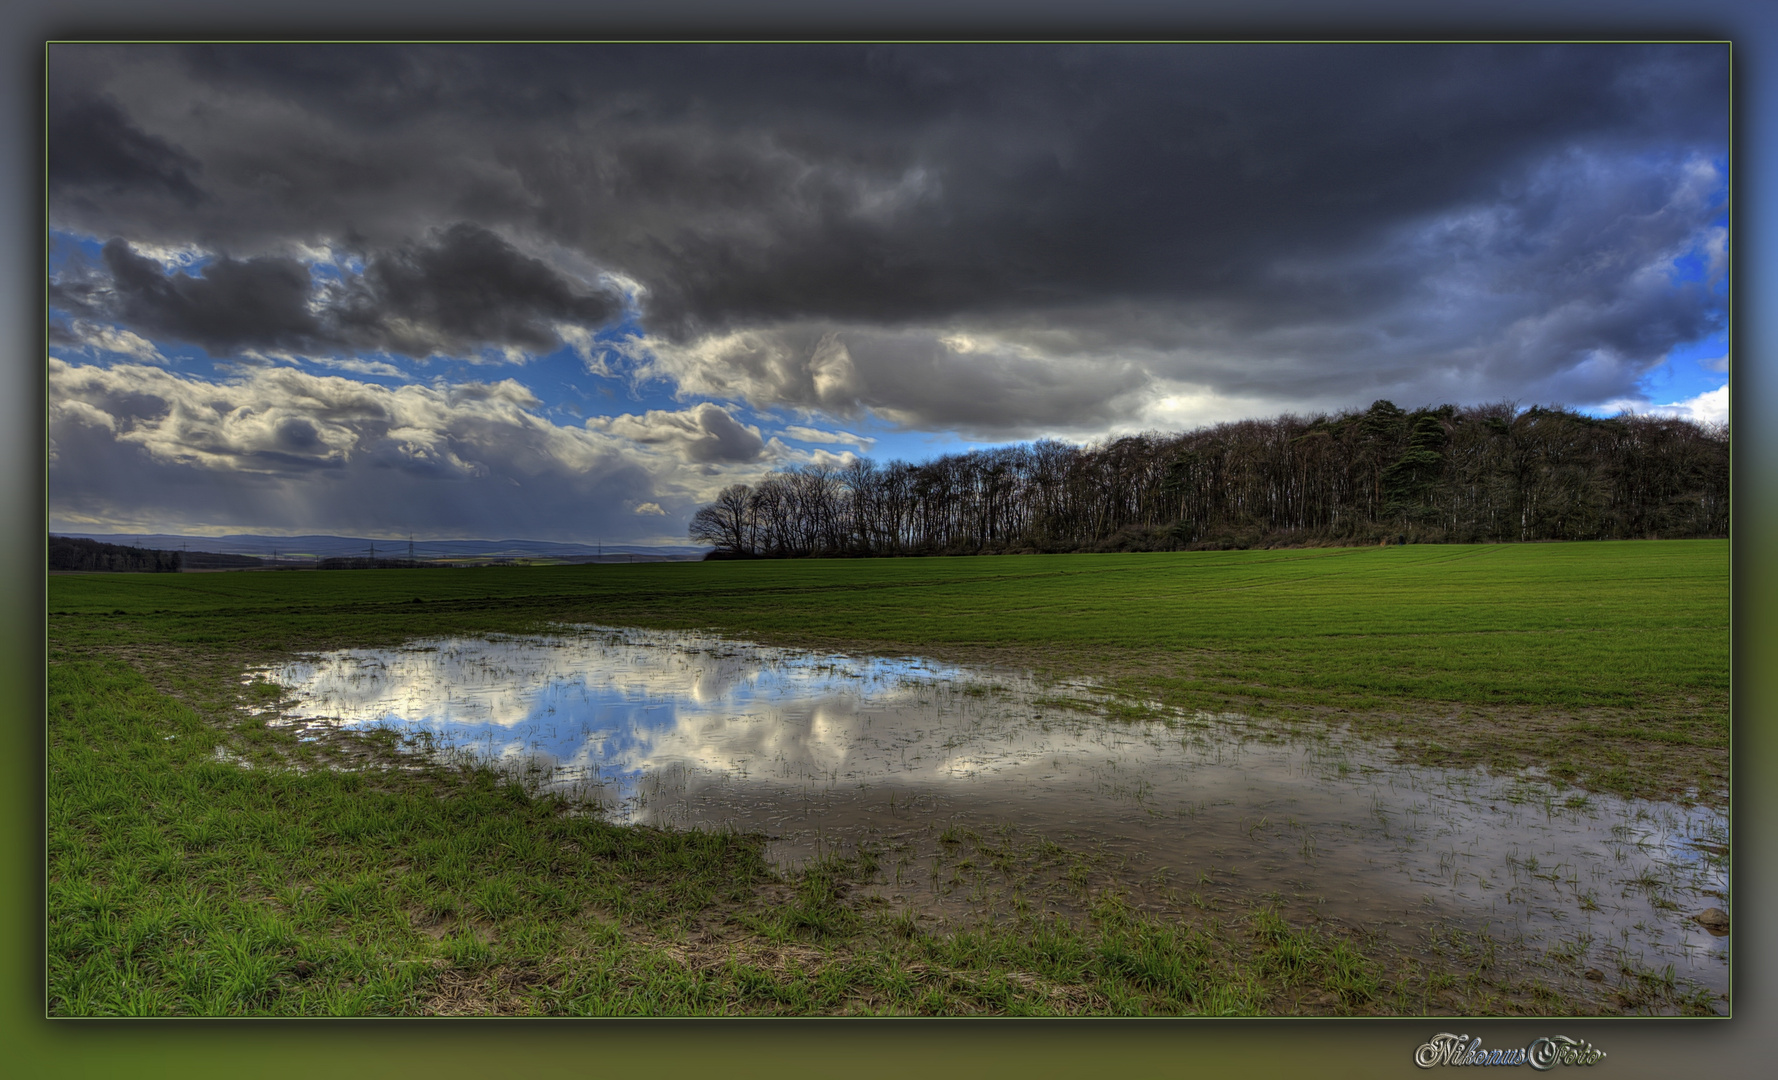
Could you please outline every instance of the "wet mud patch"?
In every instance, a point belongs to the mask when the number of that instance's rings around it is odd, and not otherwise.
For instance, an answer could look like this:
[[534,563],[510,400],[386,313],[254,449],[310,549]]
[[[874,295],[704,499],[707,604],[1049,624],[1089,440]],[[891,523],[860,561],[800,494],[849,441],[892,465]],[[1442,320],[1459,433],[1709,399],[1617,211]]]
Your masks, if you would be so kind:
[[[1534,1012],[1539,1002],[1584,1001],[1603,1011],[1721,1012],[1728,986],[1728,941],[1694,919],[1707,908],[1728,909],[1728,818],[1723,808],[1584,791],[1538,769],[1485,770],[1414,763],[1351,731],[1129,704],[1086,682],[1045,683],[1025,673],[909,658],[860,657],[768,647],[704,635],[581,626],[542,636],[438,639],[387,650],[339,650],[251,670],[242,682],[268,724],[300,727],[302,743],[359,742],[439,760],[492,764],[534,790],[555,792],[615,822],[760,833],[779,869],[799,873],[833,856],[868,860],[847,910],[903,915],[919,925],[962,926],[971,920],[1053,918],[1083,925],[1106,894],[1155,917],[1242,919],[1259,910],[1453,973],[1480,962],[1501,966],[1485,985]],[[1431,984],[1430,995],[1483,993],[1479,975],[1469,986]]]

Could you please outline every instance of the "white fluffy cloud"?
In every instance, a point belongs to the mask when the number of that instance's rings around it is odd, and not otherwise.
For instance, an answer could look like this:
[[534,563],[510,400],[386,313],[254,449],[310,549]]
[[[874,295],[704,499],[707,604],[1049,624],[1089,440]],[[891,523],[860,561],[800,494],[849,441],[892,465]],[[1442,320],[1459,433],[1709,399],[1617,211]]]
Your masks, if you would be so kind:
[[1719,388],[1702,393],[1689,399],[1657,406],[1649,411],[1664,415],[1669,415],[1705,424],[1726,424],[1729,420],[1729,388],[1726,384]]
[[841,430],[831,431],[813,428],[803,425],[788,425],[783,430],[784,435],[796,441],[855,446],[861,451],[868,452],[877,440],[866,436],[862,436]]
[[307,358],[310,363],[327,368],[359,374],[393,378],[408,379],[408,374],[400,368],[385,361],[348,357],[315,357]]
[[210,382],[140,365],[91,366],[50,359],[49,392],[52,414],[78,406],[108,414],[119,441],[141,447],[149,456],[164,463],[263,473],[372,460],[471,475],[485,471],[483,450],[501,450],[493,436],[532,435],[528,440],[562,466],[585,469],[606,449],[589,440],[577,442],[572,432],[545,429],[531,412],[541,403],[518,382],[386,388],[335,376],[318,376],[283,367],[254,369],[235,381]]
[[122,327],[75,319],[66,329],[68,344],[98,353],[106,353],[126,357],[137,362],[164,365],[168,360],[150,340]]
[[590,430],[609,433],[641,445],[670,448],[686,461],[704,464],[757,461],[766,449],[758,428],[739,423],[719,406],[707,402],[683,411],[651,410],[642,415],[628,414],[588,419],[585,426]]
[[[906,428],[950,428],[993,437],[1055,426],[1087,431],[1103,427],[1139,396],[1151,377],[1139,364],[1115,353],[1050,348],[1011,336],[981,332],[966,337],[953,328],[890,329],[826,324],[796,324],[706,336],[683,345],[660,339],[638,339],[631,347],[642,377],[668,380],[681,396],[739,400],[760,408],[785,407],[842,418],[868,411]],[[865,445],[851,436],[817,440]]]
[[51,357],[48,362],[53,520],[159,520],[216,526],[297,527],[315,531],[351,531],[379,521],[430,534],[680,540],[686,517],[727,483],[755,478],[789,453],[713,405],[596,420],[583,427],[558,425],[540,413],[541,402],[519,382],[384,386],[282,366],[244,368],[236,378],[212,382],[141,364],[82,365]]

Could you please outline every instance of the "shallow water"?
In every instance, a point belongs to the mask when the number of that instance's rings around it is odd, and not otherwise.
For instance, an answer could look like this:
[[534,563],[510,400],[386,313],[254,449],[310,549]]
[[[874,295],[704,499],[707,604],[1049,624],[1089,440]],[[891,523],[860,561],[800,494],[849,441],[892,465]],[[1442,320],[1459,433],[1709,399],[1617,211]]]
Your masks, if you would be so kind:
[[[578,627],[548,636],[434,640],[390,650],[342,650],[251,673],[287,688],[278,720],[422,732],[435,748],[496,760],[537,785],[598,803],[612,820],[767,833],[769,857],[788,868],[824,851],[864,842],[925,856],[943,828],[996,826],[1094,852],[1134,878],[1217,894],[1265,898],[1292,913],[1382,932],[1405,943],[1445,919],[1536,950],[1561,950],[1577,957],[1575,969],[1627,961],[1724,993],[1728,985],[1728,944],[1689,919],[1707,906],[1727,907],[1727,816],[1716,810],[1566,791],[1539,778],[1399,764],[1367,740],[1203,714],[1132,722],[1097,715],[1091,686],[1040,687],[1026,676],[922,661],[810,654],[694,634]],[[897,874],[898,899],[922,888]]]

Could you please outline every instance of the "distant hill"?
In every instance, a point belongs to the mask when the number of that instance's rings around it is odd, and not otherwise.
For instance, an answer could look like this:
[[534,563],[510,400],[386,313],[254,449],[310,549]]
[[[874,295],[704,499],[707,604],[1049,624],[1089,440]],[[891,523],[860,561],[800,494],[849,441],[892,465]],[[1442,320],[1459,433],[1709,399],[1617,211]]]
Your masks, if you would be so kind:
[[[407,559],[410,545],[406,540],[318,535],[280,536],[245,534],[206,536],[170,534],[89,534],[60,532],[56,534],[118,545],[166,550],[250,556],[275,562],[311,562],[332,558],[369,558],[375,548],[375,557]],[[514,560],[566,562],[691,561],[701,559],[708,548],[683,545],[582,544],[513,539],[490,540],[456,539],[414,541],[413,558],[422,561],[491,561]]]

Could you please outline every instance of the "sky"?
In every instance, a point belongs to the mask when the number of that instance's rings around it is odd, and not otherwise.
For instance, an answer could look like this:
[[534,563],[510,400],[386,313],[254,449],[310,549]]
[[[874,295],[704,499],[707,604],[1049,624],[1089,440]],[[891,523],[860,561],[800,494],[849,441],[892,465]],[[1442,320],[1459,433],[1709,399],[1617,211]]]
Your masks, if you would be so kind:
[[1729,50],[1725,45],[1176,45],[50,46],[47,59],[48,507],[52,531],[300,533],[672,543],[715,491],[787,466],[936,454],[1049,436],[1079,442],[1293,412],[1504,401],[1727,421]]

